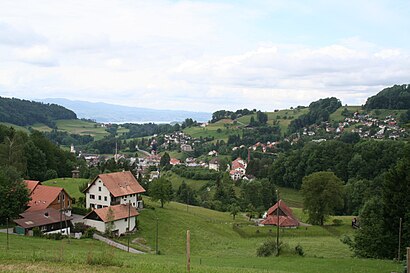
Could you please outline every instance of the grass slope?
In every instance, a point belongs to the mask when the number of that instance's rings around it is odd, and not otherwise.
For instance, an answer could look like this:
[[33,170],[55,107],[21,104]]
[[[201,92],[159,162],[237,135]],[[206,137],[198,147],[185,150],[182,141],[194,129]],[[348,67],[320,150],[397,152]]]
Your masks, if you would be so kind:
[[[156,218],[159,224],[159,249],[162,255],[133,255],[110,247],[97,241],[87,239],[58,241],[10,235],[10,249],[6,251],[6,235],[0,232],[0,271],[9,272],[161,272],[185,272],[185,237],[187,228],[191,230],[191,272],[272,272],[289,273],[328,272],[333,273],[388,272],[401,270],[402,266],[389,261],[359,259],[351,258],[349,249],[338,240],[339,234],[352,231],[349,227],[348,217],[341,227],[312,227],[281,231],[281,238],[291,247],[299,243],[305,248],[306,256],[285,255],[278,257],[260,258],[256,257],[256,249],[263,241],[273,236],[268,227],[259,227],[252,225],[241,215],[234,222],[229,214],[190,206],[187,211],[186,205],[170,202],[162,210],[157,204],[145,199],[147,205],[151,207],[143,210],[139,216],[140,230],[132,237],[143,237],[154,250]],[[243,232],[239,233],[233,229],[233,224],[239,224]],[[119,239],[126,242],[126,237]]]
[[[229,135],[237,134],[242,135],[242,131],[236,127],[239,125],[234,125],[232,120],[228,119],[224,119],[214,123],[210,124],[205,127],[192,127],[184,129],[184,132],[195,138],[206,137],[212,137],[216,140],[223,140],[226,142],[228,139]],[[220,129],[220,132],[217,130]]]
[[67,132],[73,134],[85,135],[89,135],[94,136],[95,140],[99,140],[103,138],[105,136],[109,134],[105,129],[105,128],[99,126],[95,123],[87,121],[81,120],[59,120],[56,122],[58,130]]
[[89,179],[85,179],[79,178],[78,179],[72,178],[56,178],[58,179],[53,179],[46,181],[42,182],[43,185],[59,187],[63,187],[67,192],[70,196],[77,199],[82,196],[84,197],[84,194],[80,192],[79,187],[80,186],[90,181]]

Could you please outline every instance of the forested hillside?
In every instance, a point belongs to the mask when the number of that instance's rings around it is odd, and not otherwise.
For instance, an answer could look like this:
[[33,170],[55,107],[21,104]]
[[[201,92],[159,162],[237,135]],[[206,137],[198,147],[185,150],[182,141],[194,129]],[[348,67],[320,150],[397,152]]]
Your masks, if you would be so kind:
[[401,85],[395,85],[391,87],[386,88],[381,91],[376,95],[368,98],[364,107],[367,109],[410,109],[410,89],[408,84]]
[[59,105],[53,104],[47,104],[26,100],[22,100],[15,98],[8,98],[0,97],[0,122],[4,122],[11,123],[16,125],[25,126],[32,125],[36,123],[42,123],[47,125],[52,128],[55,127],[55,121],[63,119],[77,119],[76,114],[72,111],[65,108]]

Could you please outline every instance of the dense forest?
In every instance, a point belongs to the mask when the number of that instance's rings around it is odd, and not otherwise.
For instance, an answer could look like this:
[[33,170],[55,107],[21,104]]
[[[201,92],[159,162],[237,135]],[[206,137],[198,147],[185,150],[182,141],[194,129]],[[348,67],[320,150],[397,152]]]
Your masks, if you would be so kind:
[[320,100],[313,102],[309,105],[309,112],[303,115],[296,119],[292,120],[289,126],[289,132],[294,133],[306,126],[319,123],[324,122],[329,120],[329,116],[334,112],[340,107],[342,106],[341,101],[334,97],[329,98],[321,99]]
[[47,104],[26,100],[22,100],[15,98],[8,98],[0,97],[0,122],[6,122],[22,126],[32,125],[36,123],[42,123],[47,125],[52,128],[56,127],[55,126],[55,121],[61,119],[78,119],[74,112],[63,107],[55,104]]
[[374,96],[368,98],[364,107],[367,109],[410,109],[410,91],[409,84],[404,84],[402,85],[395,85],[391,87],[384,89]]

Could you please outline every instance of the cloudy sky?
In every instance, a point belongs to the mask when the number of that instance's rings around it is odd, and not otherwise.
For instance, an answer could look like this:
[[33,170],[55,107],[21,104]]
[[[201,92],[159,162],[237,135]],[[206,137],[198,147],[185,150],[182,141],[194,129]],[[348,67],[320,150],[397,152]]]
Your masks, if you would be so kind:
[[289,0],[251,1],[148,1],[127,0],[111,1],[0,0],[0,96],[15,97],[27,99],[62,98],[162,109],[178,109],[210,112],[220,109],[254,108],[268,110],[308,104],[317,99],[332,96],[340,98],[343,104],[363,104],[367,97],[390,85],[410,82],[410,1],[348,0],[332,1],[328,0],[296,1]]

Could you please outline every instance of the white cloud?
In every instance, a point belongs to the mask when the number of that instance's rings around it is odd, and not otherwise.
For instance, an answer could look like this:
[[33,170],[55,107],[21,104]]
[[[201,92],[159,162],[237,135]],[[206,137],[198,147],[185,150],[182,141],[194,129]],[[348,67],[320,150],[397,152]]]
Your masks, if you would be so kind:
[[[386,1],[376,1],[371,12],[372,18],[362,19],[365,5],[349,1],[334,7],[322,1],[316,1],[310,6],[302,2],[276,1],[260,1],[251,3],[191,1],[96,1],[58,1],[40,0],[34,5],[29,0],[17,0],[4,3],[0,11],[0,95],[13,95],[24,98],[61,97],[148,107],[209,111],[225,108],[232,109],[247,107],[267,110],[298,105],[307,105],[312,101],[323,97],[336,96],[346,103],[362,104],[367,97],[374,94],[384,87],[407,82],[410,75],[410,61],[408,43],[399,46],[364,38],[359,23],[373,25],[374,16],[379,16],[384,9],[388,10],[385,14],[395,23],[399,22],[405,27],[408,23],[407,17],[397,16],[397,12],[406,12],[391,8]],[[335,23],[329,14],[340,19],[343,12],[354,15],[352,22]],[[394,30],[397,25],[389,25],[389,19],[382,25]],[[349,8],[353,5],[360,8],[354,11]],[[306,24],[306,30],[301,31],[300,26]],[[370,34],[375,29],[368,28]]]

